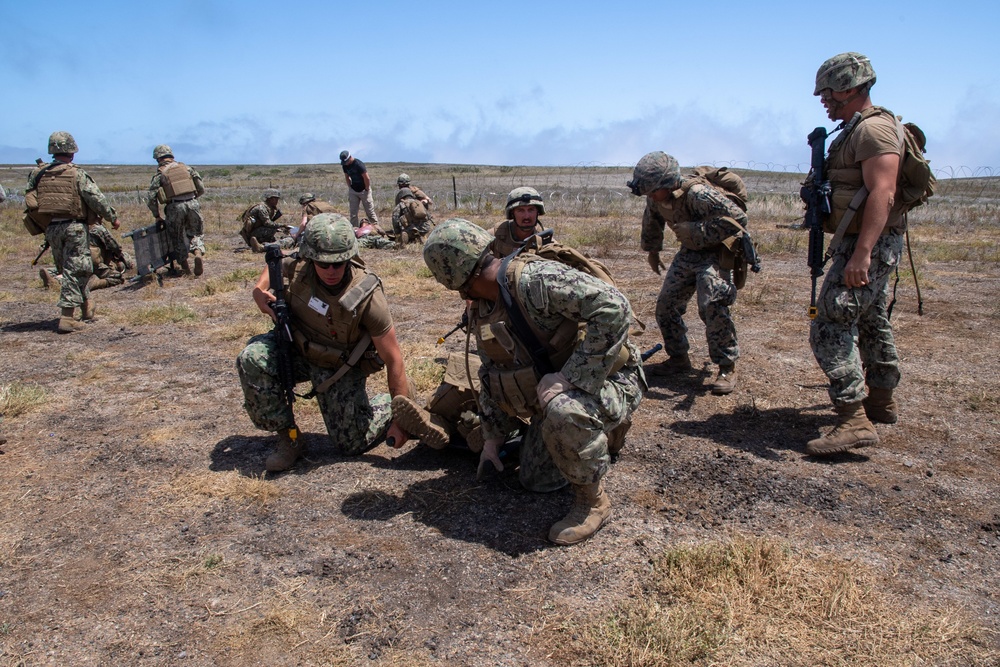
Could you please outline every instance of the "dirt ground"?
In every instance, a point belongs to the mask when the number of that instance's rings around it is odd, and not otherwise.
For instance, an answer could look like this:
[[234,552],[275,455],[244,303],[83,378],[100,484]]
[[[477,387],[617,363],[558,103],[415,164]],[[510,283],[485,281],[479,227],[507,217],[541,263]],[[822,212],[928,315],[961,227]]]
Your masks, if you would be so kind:
[[[25,414],[3,419],[0,464],[0,665],[246,665],[381,664],[556,665],[544,629],[601,616],[633,594],[655,555],[675,544],[695,544],[737,535],[763,536],[877,571],[906,604],[958,608],[991,630],[1000,632],[1000,465],[998,341],[1000,270],[994,263],[926,262],[921,275],[926,314],[918,317],[912,279],[903,278],[893,319],[903,367],[899,424],[878,427],[881,445],[821,461],[804,455],[804,444],[834,423],[824,382],[807,345],[809,278],[802,253],[764,254],[764,273],[751,276],[735,310],[742,354],[737,392],[713,397],[704,333],[693,303],[687,317],[698,374],[653,383],[637,413],[623,454],[606,477],[616,516],[593,540],[563,549],[545,542],[546,531],[570,506],[569,492],[537,495],[519,489],[515,473],[477,482],[475,457],[462,449],[378,448],[356,459],[338,456],[313,405],[299,410],[308,456],[291,473],[265,476],[264,460],[275,439],[253,427],[245,413],[233,359],[249,336],[268,327],[250,299],[251,273],[263,267],[262,256],[244,252],[234,228],[210,231],[205,276],[138,282],[94,293],[99,320],[71,336],[56,334],[56,293],[43,290],[28,250],[9,261],[0,297],[1,383],[44,387],[46,399]],[[458,322],[459,301],[422,272],[418,249],[364,252],[364,259],[383,277],[409,368],[432,368],[465,344],[459,333],[435,349],[434,340]],[[643,350],[657,342],[653,310],[659,282],[637,248],[638,220],[628,220],[629,245],[599,252],[650,329],[636,339]],[[546,224],[571,224],[552,215]]]

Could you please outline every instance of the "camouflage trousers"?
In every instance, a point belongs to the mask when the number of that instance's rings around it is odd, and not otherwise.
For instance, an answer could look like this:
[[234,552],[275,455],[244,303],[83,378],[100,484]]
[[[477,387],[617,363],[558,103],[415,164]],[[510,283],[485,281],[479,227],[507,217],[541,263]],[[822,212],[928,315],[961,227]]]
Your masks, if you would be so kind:
[[[282,227],[260,226],[251,231],[250,235],[258,240],[262,245],[270,243],[278,243],[282,249],[290,249],[296,246],[296,240],[293,236],[286,235]],[[281,237],[277,236],[280,231],[283,235]]]
[[79,222],[51,223],[46,229],[45,237],[51,248],[57,274],[62,274],[60,296],[57,305],[61,308],[73,308],[82,306],[83,302],[89,298],[89,290],[88,283],[94,269],[90,251],[88,230],[86,224]]
[[396,243],[386,237],[373,233],[358,238],[358,243],[359,247],[369,249],[392,249],[396,247]]
[[830,381],[829,396],[835,406],[858,402],[865,397],[865,385],[882,389],[894,389],[900,381],[899,360],[887,311],[889,277],[896,269],[902,253],[903,234],[892,232],[881,236],[872,251],[867,286],[847,289],[843,281],[844,268],[855,248],[858,235],[846,235],[834,256],[818,297],[817,314],[811,325],[810,344],[817,362]]
[[179,261],[188,257],[189,253],[196,249],[204,250],[203,236],[204,232],[203,220],[200,213],[200,205],[196,198],[185,201],[167,203],[165,207],[166,234],[167,248],[171,259]]
[[737,290],[720,268],[718,258],[718,249],[694,250],[681,248],[675,256],[668,269],[656,303],[655,316],[663,338],[665,351],[671,356],[687,354],[690,347],[687,335],[687,327],[683,320],[691,296],[697,294],[698,315],[705,325],[709,355],[713,363],[723,366],[733,366],[740,356],[735,326],[729,308],[736,300]]
[[432,217],[428,214],[427,218],[423,220],[411,220],[404,200],[393,209],[392,216],[392,223],[394,235],[398,242],[403,232],[406,232],[410,243],[422,241],[430,232],[434,225]]
[[[524,488],[537,492],[549,492],[564,487],[567,482],[574,485],[592,484],[606,475],[610,463],[607,434],[632,415],[640,403],[646,385],[640,367],[629,365],[610,376],[596,396],[576,388],[560,394],[551,400],[542,414],[533,418],[524,431],[519,453],[519,479]],[[512,433],[524,428],[522,422],[501,412],[482,419],[494,421],[487,430],[494,432]]]
[[[316,397],[331,443],[344,455],[358,455],[374,447],[384,439],[391,420],[391,399],[388,393],[378,394],[369,399],[366,390],[366,374],[353,368],[331,386],[329,390]],[[275,336],[270,332],[252,338],[237,358],[236,365],[245,400],[244,407],[251,420],[257,428],[267,431],[277,431],[289,428],[294,422],[292,411],[285,400],[283,389],[278,378]],[[313,365],[296,353],[293,353],[293,372],[297,382],[310,381],[315,388],[336,372]]]

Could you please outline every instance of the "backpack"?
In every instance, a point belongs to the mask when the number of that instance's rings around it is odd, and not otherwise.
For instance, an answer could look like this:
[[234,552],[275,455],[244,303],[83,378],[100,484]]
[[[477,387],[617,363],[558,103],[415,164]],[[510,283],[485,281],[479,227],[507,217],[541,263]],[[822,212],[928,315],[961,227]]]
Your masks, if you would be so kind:
[[547,260],[556,261],[593,276],[617,288],[615,281],[606,265],[598,260],[592,258],[569,246],[560,243],[553,240],[553,229],[547,229],[525,241],[515,254],[532,254]]
[[427,220],[428,216],[427,210],[425,204],[420,200],[413,198],[405,199],[405,206],[407,210],[407,218],[409,223],[413,224]]
[[739,175],[725,167],[700,166],[694,168],[693,173],[685,177],[681,187],[685,190],[698,183],[707,183],[718,189],[743,211],[747,211],[748,192],[745,183]]
[[249,247],[250,244],[250,235],[252,231],[252,217],[249,215],[251,210],[258,205],[255,203],[246,208],[239,217],[239,219],[242,223],[240,231],[240,236]]
[[936,179],[924,154],[926,149],[926,137],[923,131],[914,123],[901,123],[901,118],[897,117],[903,129],[905,150],[900,167],[900,182],[899,186],[901,210],[905,213],[926,203],[927,199],[934,194]]

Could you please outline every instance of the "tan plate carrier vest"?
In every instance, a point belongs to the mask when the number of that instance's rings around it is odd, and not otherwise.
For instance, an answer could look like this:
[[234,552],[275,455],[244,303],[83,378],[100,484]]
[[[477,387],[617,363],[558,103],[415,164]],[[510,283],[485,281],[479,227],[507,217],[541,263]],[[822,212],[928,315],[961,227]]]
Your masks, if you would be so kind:
[[160,181],[167,202],[171,201],[176,198],[186,197],[196,194],[196,186],[185,164],[174,161],[158,167],[161,177]]
[[[290,276],[287,293],[289,305],[294,320],[292,333],[295,346],[309,362],[323,368],[338,369],[345,364],[362,338],[368,336],[368,345],[356,366],[368,376],[384,368],[384,362],[379,356],[367,332],[361,328],[362,315],[376,289],[383,289],[379,278],[366,270],[362,262],[351,259],[351,280],[339,299],[333,300],[319,284],[319,280],[310,261],[300,261],[296,263]],[[311,297],[327,303],[328,309],[325,316],[308,307]]]

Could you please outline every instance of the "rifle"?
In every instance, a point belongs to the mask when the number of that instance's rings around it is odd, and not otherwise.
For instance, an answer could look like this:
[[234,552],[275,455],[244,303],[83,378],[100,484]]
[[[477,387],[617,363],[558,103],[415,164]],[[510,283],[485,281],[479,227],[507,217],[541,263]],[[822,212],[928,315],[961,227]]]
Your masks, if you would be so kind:
[[30,266],[35,266],[38,262],[42,256],[50,247],[47,240],[41,244],[39,252],[33,260]]
[[271,303],[271,308],[274,313],[276,322],[273,332],[276,343],[276,356],[278,376],[292,419],[289,429],[289,436],[293,443],[297,440],[298,430],[295,424],[293,409],[295,398],[295,380],[292,355],[293,340],[290,325],[290,310],[284,298],[284,289],[282,271],[283,256],[279,245],[275,243],[265,245],[265,261],[267,265],[270,288],[275,297],[275,301]]
[[641,353],[640,358],[643,363],[653,356],[656,352],[660,351],[663,347],[662,343],[658,343],[646,351]]
[[468,311],[466,310],[463,314],[458,324],[443,336],[439,337],[436,345],[440,345],[444,343],[446,339],[459,330],[465,330],[469,323],[468,316]]
[[810,305],[808,311],[809,318],[814,319],[818,313],[816,304],[817,290],[817,280],[824,272],[825,259],[823,250],[824,238],[823,222],[830,213],[830,201],[831,187],[829,181],[824,179],[825,165],[825,142],[828,135],[825,127],[817,127],[808,136],[808,143],[811,149],[811,169],[806,181],[800,191],[800,196],[806,205],[804,226],[809,230],[808,257],[812,283]]

